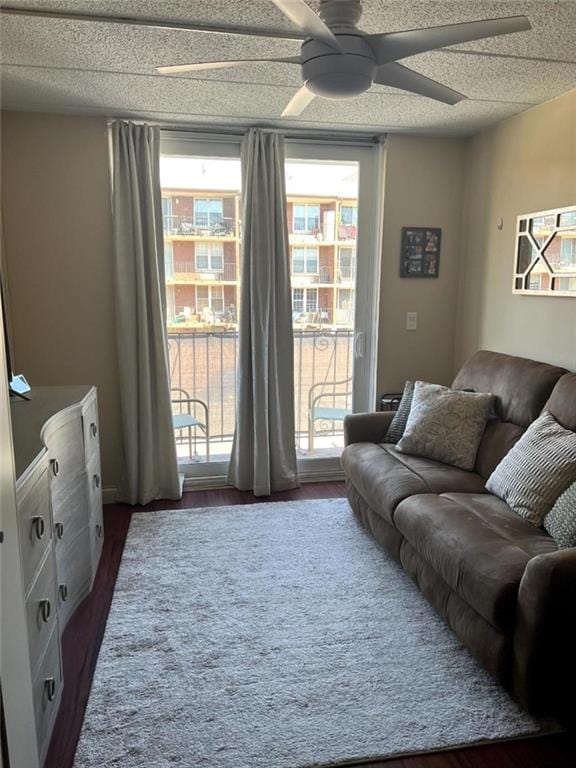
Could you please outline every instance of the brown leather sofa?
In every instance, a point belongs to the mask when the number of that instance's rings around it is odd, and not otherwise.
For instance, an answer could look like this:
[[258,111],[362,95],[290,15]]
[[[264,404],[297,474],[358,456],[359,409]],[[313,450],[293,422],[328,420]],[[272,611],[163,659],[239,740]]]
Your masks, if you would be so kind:
[[373,413],[348,416],[344,423],[346,447],[341,455],[351,508],[382,546],[398,561],[476,659],[533,714],[552,714],[571,724],[576,720],[576,666],[574,659],[576,628],[576,548],[560,550],[546,532],[524,521],[501,500],[485,491],[487,477],[544,407],[565,427],[576,431],[576,375],[561,368],[521,358],[481,350],[466,363],[455,378],[453,387],[495,394],[495,418],[490,419],[479,448],[474,472],[468,472],[431,460],[398,453],[393,446],[381,443],[393,414]]

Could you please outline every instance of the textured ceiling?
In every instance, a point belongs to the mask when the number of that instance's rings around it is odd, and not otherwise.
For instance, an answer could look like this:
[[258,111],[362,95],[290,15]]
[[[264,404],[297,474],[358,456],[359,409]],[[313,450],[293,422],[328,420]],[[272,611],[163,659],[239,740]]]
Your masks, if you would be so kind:
[[[299,67],[283,64],[255,64],[246,67],[165,77],[154,71],[158,65],[215,59],[297,55],[301,43],[294,39],[186,31],[117,24],[3,14],[0,18],[1,101],[4,109],[130,116],[183,123],[236,124],[256,123],[350,130],[396,130],[465,135],[576,87],[576,2],[468,1],[451,2],[363,0],[364,13],[359,27],[368,32],[389,31],[525,13],[532,23],[533,30],[415,56],[402,63],[469,96],[467,100],[453,107],[380,85],[358,98],[339,102],[316,99],[297,120],[281,121],[280,113],[300,84]],[[129,17],[285,32],[298,36],[298,32],[269,0],[2,0],[1,7]]]

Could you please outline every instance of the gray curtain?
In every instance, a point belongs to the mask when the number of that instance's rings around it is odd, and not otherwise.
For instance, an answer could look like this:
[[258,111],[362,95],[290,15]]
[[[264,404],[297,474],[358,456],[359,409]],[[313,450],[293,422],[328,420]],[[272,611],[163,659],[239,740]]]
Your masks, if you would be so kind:
[[288,238],[285,195],[284,142],[282,137],[273,132],[251,129],[243,139],[242,149],[243,242],[242,246],[239,333],[238,392],[235,435],[229,469],[229,482],[242,490],[252,490],[257,497],[298,486],[294,423],[293,346]]
[[158,498],[177,499],[181,496],[171,409],[166,331],[162,218],[159,170],[159,128],[117,121],[111,127],[113,242],[119,372],[124,454],[124,473],[120,484],[118,499],[131,504],[145,504]]

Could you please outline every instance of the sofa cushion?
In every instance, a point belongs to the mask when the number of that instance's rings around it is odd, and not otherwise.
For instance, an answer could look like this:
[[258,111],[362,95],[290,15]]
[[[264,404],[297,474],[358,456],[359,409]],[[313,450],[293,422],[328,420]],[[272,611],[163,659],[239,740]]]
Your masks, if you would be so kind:
[[576,481],[557,499],[552,509],[546,516],[544,520],[544,527],[561,549],[566,548],[576,547]]
[[534,556],[556,550],[557,546],[548,534],[521,519],[500,499],[489,494],[450,493],[439,495],[424,495],[407,498],[397,506],[394,516],[395,525],[409,543],[460,597],[493,626],[502,631],[508,631],[514,624],[516,600],[521,579],[528,561]]
[[572,431],[576,431],[576,373],[570,373],[561,377],[554,388],[545,406],[545,410],[551,413],[561,426]]
[[498,416],[503,422],[511,422],[519,426],[526,427],[537,418],[559,379],[566,373],[565,369],[519,357],[481,350],[471,357],[462,367],[452,385],[454,389],[471,389],[477,392],[492,392],[495,397],[495,409]]
[[548,411],[544,411],[528,429],[490,476],[486,484],[487,490],[503,499],[516,513],[534,525],[540,527],[557,498],[576,480],[576,433],[561,426]]
[[398,452],[429,458],[468,471],[473,470],[480,441],[485,428],[493,400],[493,395],[455,391],[440,385],[417,381],[415,385],[411,409],[404,433],[397,446]]
[[370,443],[355,443],[346,447],[342,454],[342,464],[347,477],[370,507],[388,522],[393,524],[394,511],[399,503],[411,495],[432,493],[455,492],[483,493],[485,481],[477,474],[457,469],[436,461],[398,453],[393,446]]
[[404,433],[411,409],[414,391],[415,382],[408,380],[405,384],[401,400],[397,410],[394,415],[391,423],[387,431],[383,442],[392,444],[396,444],[400,440]]
[[490,476],[496,467],[513,447],[522,436],[525,430],[524,428],[509,422],[503,422],[498,419],[490,419],[481,439],[476,459],[475,471],[486,479]]

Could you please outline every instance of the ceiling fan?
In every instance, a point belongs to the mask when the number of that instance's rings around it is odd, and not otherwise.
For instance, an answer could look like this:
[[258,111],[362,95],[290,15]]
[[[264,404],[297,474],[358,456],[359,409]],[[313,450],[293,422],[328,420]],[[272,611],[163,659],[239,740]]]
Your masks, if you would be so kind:
[[262,62],[276,62],[300,65],[304,84],[293,97],[282,113],[282,117],[295,117],[301,114],[316,96],[331,99],[343,99],[356,96],[366,91],[375,83],[405,90],[448,104],[453,105],[465,99],[464,95],[421,74],[397,62],[413,55],[453,45],[531,29],[530,21],[523,15],[453,24],[391,33],[368,34],[356,29],[362,14],[362,0],[320,0],[319,15],[302,0],[271,0],[285,15],[307,35],[298,56],[270,59],[252,59],[202,62],[158,67],[160,73],[171,74],[242,66]]

